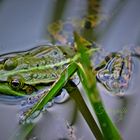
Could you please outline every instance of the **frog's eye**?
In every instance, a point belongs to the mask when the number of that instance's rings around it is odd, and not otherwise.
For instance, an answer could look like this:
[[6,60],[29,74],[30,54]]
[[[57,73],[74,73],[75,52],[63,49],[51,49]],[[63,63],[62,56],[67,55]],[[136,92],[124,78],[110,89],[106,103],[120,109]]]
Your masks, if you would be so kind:
[[11,85],[12,87],[17,89],[21,87],[21,82],[17,79],[13,79],[15,80],[11,81]]
[[22,88],[24,84],[24,80],[22,76],[18,75],[16,75],[8,77],[8,81],[10,86],[11,87],[16,90],[18,90]]
[[18,60],[12,59],[7,59],[4,64],[4,69],[7,70],[12,70],[16,68],[18,64],[17,61]]

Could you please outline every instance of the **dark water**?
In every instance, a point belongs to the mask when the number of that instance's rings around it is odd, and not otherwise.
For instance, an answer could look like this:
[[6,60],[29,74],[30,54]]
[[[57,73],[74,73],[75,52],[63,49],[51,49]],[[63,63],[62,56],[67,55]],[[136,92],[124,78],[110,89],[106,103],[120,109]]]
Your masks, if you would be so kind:
[[[25,50],[33,47],[39,44],[49,42],[46,39],[46,27],[51,21],[58,20],[61,16],[61,20],[64,20],[75,15],[75,17],[82,16],[86,13],[86,6],[87,4],[85,0],[79,1],[81,0],[61,1],[58,6],[57,0],[39,0],[41,1],[33,0],[23,0],[3,0],[0,4],[0,53],[3,53],[20,50]],[[139,6],[140,2],[137,0],[132,1],[128,0],[124,0],[120,2],[119,0],[112,1],[108,0],[108,2],[103,2],[103,11],[108,15],[112,14],[113,15],[109,21],[104,24],[97,30],[97,34],[98,38],[96,38],[98,43],[109,52],[121,50],[124,46],[131,44],[139,45],[140,22],[139,15],[140,11]],[[52,107],[49,108],[47,112],[43,114],[41,118],[35,127],[31,135],[28,139],[33,140],[47,140],[70,139],[86,140],[84,139],[93,140],[94,138],[80,113],[76,114],[77,110],[73,101],[69,99],[69,101],[63,104],[56,104]],[[137,140],[139,137],[139,113],[140,115],[139,106],[139,84],[140,79],[139,74],[140,67],[138,58],[134,58],[133,61],[134,62],[133,67],[132,78],[130,82],[130,87],[126,92],[124,97],[116,97],[108,95],[106,90],[99,84],[100,91],[106,107],[109,113],[116,124],[120,130],[123,137],[128,140],[135,139]],[[19,110],[20,105],[8,105],[0,103],[0,140],[7,140],[13,138],[20,130],[18,122],[18,118],[17,114]],[[75,124],[70,127],[71,121],[72,123],[75,114],[76,120]],[[72,138],[70,134],[72,130]]]

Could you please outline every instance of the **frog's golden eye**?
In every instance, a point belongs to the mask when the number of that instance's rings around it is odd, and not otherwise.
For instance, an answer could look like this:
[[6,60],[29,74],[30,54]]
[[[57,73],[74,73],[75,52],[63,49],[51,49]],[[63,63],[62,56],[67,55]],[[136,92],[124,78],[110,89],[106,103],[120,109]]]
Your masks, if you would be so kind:
[[22,76],[18,75],[15,75],[8,77],[8,81],[10,86],[11,87],[16,90],[22,89],[22,88],[24,85],[24,80]]
[[11,85],[12,87],[17,89],[21,87],[21,82],[17,79],[13,79],[15,80],[11,81]]
[[17,60],[13,59],[7,59],[4,64],[4,69],[7,70],[12,70],[16,68],[18,64]]

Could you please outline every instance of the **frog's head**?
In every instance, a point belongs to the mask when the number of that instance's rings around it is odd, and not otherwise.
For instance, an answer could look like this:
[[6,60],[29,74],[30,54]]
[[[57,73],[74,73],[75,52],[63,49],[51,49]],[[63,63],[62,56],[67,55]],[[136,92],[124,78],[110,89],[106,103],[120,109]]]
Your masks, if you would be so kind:
[[44,87],[44,85],[48,84],[55,81],[61,73],[64,68],[64,65],[58,65],[60,62],[60,64],[67,60],[64,55],[62,51],[59,47],[45,46],[40,46],[40,47],[29,50],[25,52],[13,53],[8,54],[0,56],[0,93],[6,95],[11,95],[24,96],[32,93]]
[[9,58],[5,58],[0,61],[0,93],[5,95],[6,93],[6,95],[23,96],[27,94],[29,94],[33,92],[34,91],[34,87],[30,85],[26,84],[26,79],[24,77],[25,72],[21,74],[21,69],[18,67],[22,65],[20,64],[19,63],[19,59],[16,57],[7,57]]

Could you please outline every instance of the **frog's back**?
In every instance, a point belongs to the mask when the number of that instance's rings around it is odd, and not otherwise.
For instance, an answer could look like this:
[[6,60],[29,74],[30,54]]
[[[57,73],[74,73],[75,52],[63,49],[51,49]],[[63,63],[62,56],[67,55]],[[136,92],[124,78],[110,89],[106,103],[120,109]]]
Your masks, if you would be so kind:
[[3,55],[0,56],[0,80],[2,81],[6,81],[10,75],[19,75],[23,77],[26,83],[31,84],[42,83],[56,80],[65,67],[66,66],[63,66],[67,64],[67,59],[61,48],[56,46],[49,46],[45,45],[31,49],[27,51],[11,53]]

